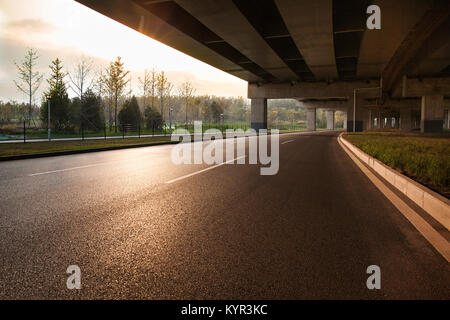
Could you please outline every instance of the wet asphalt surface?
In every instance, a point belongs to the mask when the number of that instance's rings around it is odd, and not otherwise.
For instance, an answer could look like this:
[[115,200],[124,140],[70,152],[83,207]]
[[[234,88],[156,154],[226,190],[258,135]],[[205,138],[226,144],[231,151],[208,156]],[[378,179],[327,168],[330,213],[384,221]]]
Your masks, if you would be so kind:
[[[369,299],[450,298],[450,266],[440,255],[376,188],[338,145],[334,131],[310,134],[281,135],[279,173],[273,176],[260,176],[260,165],[224,165],[170,184],[165,182],[208,167],[208,165],[175,165],[170,161],[171,146],[160,146],[0,163],[0,299],[347,299]],[[366,268],[370,265],[380,265],[382,277],[382,290],[371,291],[366,288]],[[78,265],[82,273],[82,290],[68,290],[66,269],[70,265]]]

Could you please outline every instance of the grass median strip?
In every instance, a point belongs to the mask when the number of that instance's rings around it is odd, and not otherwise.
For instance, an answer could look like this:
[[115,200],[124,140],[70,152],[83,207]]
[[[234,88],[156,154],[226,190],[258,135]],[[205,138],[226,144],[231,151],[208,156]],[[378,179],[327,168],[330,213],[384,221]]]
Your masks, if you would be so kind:
[[421,183],[442,194],[448,198],[450,195],[450,133],[436,134],[404,133],[400,132],[368,132],[366,133],[349,133],[344,135],[345,138],[366,153],[400,172]]
[[135,138],[119,139],[113,139],[101,140],[103,139],[95,140],[73,141],[54,141],[44,142],[22,143],[12,143],[0,144],[0,157],[23,155],[69,151],[84,150],[104,148],[108,148],[148,144],[153,144],[170,142],[170,136],[165,137]]
[[350,150],[345,147],[339,139],[338,142],[349,156],[361,170],[372,182],[392,203],[399,211],[427,240],[449,263],[450,261],[450,248],[447,240],[428,223],[418,214],[394,193],[364,165],[356,156],[352,154]]
[[[48,153],[54,153],[58,152],[97,149],[103,149],[126,146],[135,146],[153,144],[158,144],[171,142],[171,135],[164,136],[135,138],[97,139],[75,140],[62,141],[58,140],[39,142],[31,142],[25,143],[21,142],[13,143],[0,143],[0,160],[4,157],[5,159],[10,156],[33,155]],[[301,133],[307,133],[303,131],[283,131],[282,133],[296,134]]]

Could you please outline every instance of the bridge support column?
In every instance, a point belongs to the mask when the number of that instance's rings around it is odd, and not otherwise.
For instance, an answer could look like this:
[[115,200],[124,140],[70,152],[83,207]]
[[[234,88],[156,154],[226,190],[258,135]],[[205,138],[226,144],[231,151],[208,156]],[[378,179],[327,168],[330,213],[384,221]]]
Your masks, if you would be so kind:
[[256,130],[257,131],[263,129],[267,129],[267,99],[265,98],[254,98],[252,99],[251,100],[251,128]]
[[383,122],[382,124],[383,119],[382,118],[382,114],[380,109],[378,109],[377,112],[377,124],[376,128],[379,129],[381,129],[383,126]]
[[389,118],[389,128],[391,129],[395,129],[396,125],[396,119],[395,117],[391,115]]
[[349,100],[350,105],[347,110],[348,110],[347,131],[349,132],[353,132],[354,128],[353,123],[354,118],[355,118],[355,128],[355,132],[362,132],[363,130],[364,109],[359,105],[362,102],[358,100],[358,102],[356,106],[356,112],[355,117],[354,116],[354,111],[353,98]]
[[335,128],[335,110],[327,110],[326,112],[327,126],[327,130],[334,130]]
[[445,111],[444,116],[444,120],[445,124],[444,125],[445,129],[449,130],[450,128],[450,109],[446,110]]
[[400,111],[400,129],[403,130],[409,131],[413,129],[412,126],[412,110],[408,108],[402,108]]
[[347,123],[348,119],[347,112],[344,112],[343,128],[343,129],[347,129]]
[[307,108],[307,130],[310,131],[315,131],[316,129],[316,108]]
[[444,110],[443,103],[444,95],[435,95],[431,96],[422,96],[421,113],[421,132],[443,132],[444,116]]
[[373,129],[377,129],[379,124],[379,120],[377,115],[374,115],[373,120]]
[[364,120],[363,127],[364,131],[367,131],[372,129],[373,127],[373,120],[372,113],[371,109],[365,109],[364,112]]

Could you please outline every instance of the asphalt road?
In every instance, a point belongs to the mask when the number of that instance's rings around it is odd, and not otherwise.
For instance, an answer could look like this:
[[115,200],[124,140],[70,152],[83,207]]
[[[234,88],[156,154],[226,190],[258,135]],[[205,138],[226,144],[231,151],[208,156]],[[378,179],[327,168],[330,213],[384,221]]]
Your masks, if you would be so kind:
[[[171,145],[0,163],[0,299],[23,298],[180,299],[267,299],[346,298],[368,299],[399,298],[450,298],[450,266],[378,190],[351,160],[336,142],[337,132],[310,134],[288,134],[280,136],[280,170],[276,176],[260,176],[260,165],[225,165],[187,177],[170,184],[166,182],[206,168],[208,165],[174,165],[170,159]],[[381,290],[369,291],[366,286],[366,267],[377,264],[381,269]],[[82,290],[68,290],[66,269],[70,265],[79,265],[82,273]]]

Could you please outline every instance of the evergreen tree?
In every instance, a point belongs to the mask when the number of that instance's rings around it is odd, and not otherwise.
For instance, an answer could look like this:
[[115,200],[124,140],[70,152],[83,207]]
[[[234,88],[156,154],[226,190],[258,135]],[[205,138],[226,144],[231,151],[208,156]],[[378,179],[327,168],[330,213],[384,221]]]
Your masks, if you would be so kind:
[[224,110],[221,104],[215,100],[213,100],[209,107],[209,116],[211,120],[217,123],[218,122],[220,122],[220,117]]
[[66,84],[64,79],[67,75],[67,73],[63,71],[62,61],[58,58],[51,62],[53,63],[49,66],[51,70],[51,76],[47,81],[49,85],[49,89],[45,96],[41,109],[41,119],[43,123],[47,124],[48,114],[48,96],[50,101],[51,125],[56,131],[69,130],[73,128],[70,122],[70,101],[67,92]]
[[145,110],[145,120],[147,129],[158,130],[162,130],[163,124],[163,120],[160,112],[154,107],[147,107]]
[[88,89],[83,95],[81,101],[80,122],[80,126],[85,130],[89,130],[98,131],[103,129],[103,121],[101,113],[101,98],[94,94],[92,90]]
[[81,118],[80,120],[81,114],[81,100],[79,97],[75,97],[71,99],[71,100],[69,108],[70,116],[70,122],[74,128],[75,127],[80,128],[81,124]]
[[118,116],[119,122],[122,127],[125,125],[130,125],[137,128],[139,126],[141,119],[141,114],[137,100],[135,96],[134,95],[131,99],[126,101]]

